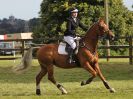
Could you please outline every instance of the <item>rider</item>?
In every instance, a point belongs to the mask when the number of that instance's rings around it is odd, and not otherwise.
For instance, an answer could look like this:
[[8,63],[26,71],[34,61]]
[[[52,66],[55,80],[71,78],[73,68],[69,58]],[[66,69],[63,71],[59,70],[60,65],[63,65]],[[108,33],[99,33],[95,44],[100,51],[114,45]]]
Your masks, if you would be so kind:
[[68,18],[67,19],[66,32],[65,30],[64,36],[64,40],[71,46],[71,50],[68,52],[69,56],[69,63],[75,62],[74,61],[72,58],[73,55],[76,49],[76,44],[75,40],[77,36],[76,35],[76,28],[80,27],[85,31],[87,31],[88,28],[81,23],[79,18],[77,17],[78,15],[78,11],[79,13],[78,9],[74,8],[73,7],[70,11],[70,17]]

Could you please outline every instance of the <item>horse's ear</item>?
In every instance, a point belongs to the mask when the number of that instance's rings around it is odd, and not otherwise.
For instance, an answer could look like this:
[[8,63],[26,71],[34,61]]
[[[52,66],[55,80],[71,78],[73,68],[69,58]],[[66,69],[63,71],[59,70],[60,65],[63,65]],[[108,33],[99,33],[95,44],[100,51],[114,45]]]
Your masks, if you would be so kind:
[[105,18],[100,17],[102,18],[99,18],[98,22],[100,23],[101,22],[105,22],[104,19]]

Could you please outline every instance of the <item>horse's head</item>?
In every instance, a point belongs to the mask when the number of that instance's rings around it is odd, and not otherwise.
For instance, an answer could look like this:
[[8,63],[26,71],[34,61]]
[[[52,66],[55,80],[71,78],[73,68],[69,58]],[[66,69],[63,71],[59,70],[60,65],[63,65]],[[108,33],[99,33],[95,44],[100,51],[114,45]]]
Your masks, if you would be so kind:
[[107,25],[106,24],[104,20],[103,19],[99,19],[98,23],[99,31],[98,36],[103,37],[107,39],[112,39],[110,40],[114,39],[115,36],[114,35]]

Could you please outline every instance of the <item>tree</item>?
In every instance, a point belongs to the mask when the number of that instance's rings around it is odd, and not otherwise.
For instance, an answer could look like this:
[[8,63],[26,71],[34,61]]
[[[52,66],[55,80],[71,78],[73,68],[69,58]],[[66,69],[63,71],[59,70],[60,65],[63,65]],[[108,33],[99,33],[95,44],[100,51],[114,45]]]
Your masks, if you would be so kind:
[[26,32],[30,32],[34,31],[35,27],[36,29],[38,25],[39,27],[40,21],[38,18],[34,18],[27,21],[26,20],[18,19],[17,19],[13,16],[9,16],[9,19],[4,18],[3,20],[0,20],[0,34],[2,34],[9,33],[7,34],[12,33],[19,33]]
[[[42,35],[50,37],[52,36],[56,36],[63,35],[64,30],[65,32],[66,19],[69,15],[69,9],[74,6],[76,6],[79,10],[79,15],[81,19],[81,21],[90,27],[93,23],[97,21],[99,18],[104,16],[104,4],[103,0],[43,0],[42,4],[41,5],[40,18],[41,16],[41,26],[39,27],[43,27],[39,30],[40,32],[41,33],[37,35],[43,36]],[[122,0],[110,0],[109,5],[109,23],[110,27],[114,32],[117,36],[124,35],[132,35],[133,27],[132,29],[133,23],[133,12],[129,11],[123,4]],[[84,34],[80,29],[79,34]]]
[[40,24],[40,19],[38,18],[33,18],[34,19],[30,19],[28,22],[30,27],[29,26],[30,30],[30,31],[34,31],[34,29],[38,27]]
[[[102,0],[43,0],[42,4],[41,5],[40,18],[41,16],[41,25],[39,26],[39,30],[36,31],[38,32],[34,32],[33,37],[39,38],[43,38],[48,37],[48,38],[57,37],[55,36],[59,37],[62,36],[66,28],[66,18],[69,17],[69,9],[72,7],[77,7],[79,10],[79,17],[84,24],[88,25],[88,28],[101,17],[104,17],[104,1]],[[114,33],[117,36],[129,36],[133,35],[133,12],[128,10],[124,5],[122,1],[123,0],[109,0],[109,24],[110,28]],[[120,41],[122,40],[118,41],[110,42],[113,44],[123,43],[125,41]],[[80,29],[78,29],[78,33],[81,35],[86,34]],[[123,53],[123,49],[121,52]],[[102,43],[104,43],[103,41]],[[103,53],[104,55],[104,52]]]
[[[66,0],[62,1],[63,0],[44,0],[41,5],[41,13],[40,11],[41,16],[42,28],[40,32],[43,33],[39,35],[49,36],[47,37],[62,35],[65,30],[66,21],[65,23],[66,18],[69,16],[69,10],[72,6],[76,6],[80,11],[80,15],[82,14],[81,18],[84,23],[88,25],[88,28],[92,23],[92,22],[96,20],[98,18],[93,16],[95,15],[96,16],[100,16],[104,13],[100,13],[103,8],[103,4],[102,6],[103,1],[99,1],[99,0],[96,2],[91,1],[93,0],[68,0],[70,1]],[[89,6],[91,5],[95,5],[96,4],[97,6],[98,7],[94,6]],[[80,33],[82,34],[82,30]],[[89,5],[89,3],[91,4]],[[94,13],[96,14],[93,14]]]
[[110,19],[109,17],[110,21],[110,27],[115,33],[115,34],[119,36],[132,35],[133,27],[132,29],[133,23],[133,12],[128,10],[123,4],[124,3],[120,0],[111,0],[110,5],[111,3],[110,8]]

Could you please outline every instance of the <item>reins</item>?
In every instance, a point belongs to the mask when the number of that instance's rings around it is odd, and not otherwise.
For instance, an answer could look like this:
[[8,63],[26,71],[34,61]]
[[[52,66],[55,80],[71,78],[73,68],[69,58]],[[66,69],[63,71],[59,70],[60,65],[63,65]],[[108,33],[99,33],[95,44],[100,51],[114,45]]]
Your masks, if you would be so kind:
[[[83,40],[85,37],[86,36],[82,36],[80,40],[81,45],[80,43],[79,48],[85,48],[90,51],[90,52],[95,58],[96,53],[95,49],[93,53],[91,50],[86,44]],[[89,30],[94,26],[97,22],[93,24],[90,28],[90,29],[89,28],[87,32],[89,32]],[[97,38],[98,38],[98,37],[97,36]]]
[[[96,51],[95,49],[93,53],[91,50],[86,44],[83,40],[83,39],[87,37],[83,36],[82,36],[80,41],[81,45],[80,43],[79,47],[84,48],[85,48],[90,51],[90,52],[94,57],[96,55]],[[96,35],[98,36],[96,37],[98,41],[99,38],[107,39],[108,36],[107,36],[109,32],[109,30],[105,31],[101,31],[103,30],[101,29],[99,24],[98,23],[98,22],[94,23],[90,28],[90,29],[88,29],[87,33],[88,31],[89,33],[89,30],[95,25],[98,24],[98,28],[100,32],[107,32],[107,35],[103,36]]]
[[94,57],[96,55],[96,51],[92,52],[90,48],[87,46],[86,47],[86,43],[84,42],[82,42],[81,46],[78,47],[85,48],[90,51],[90,52]]

